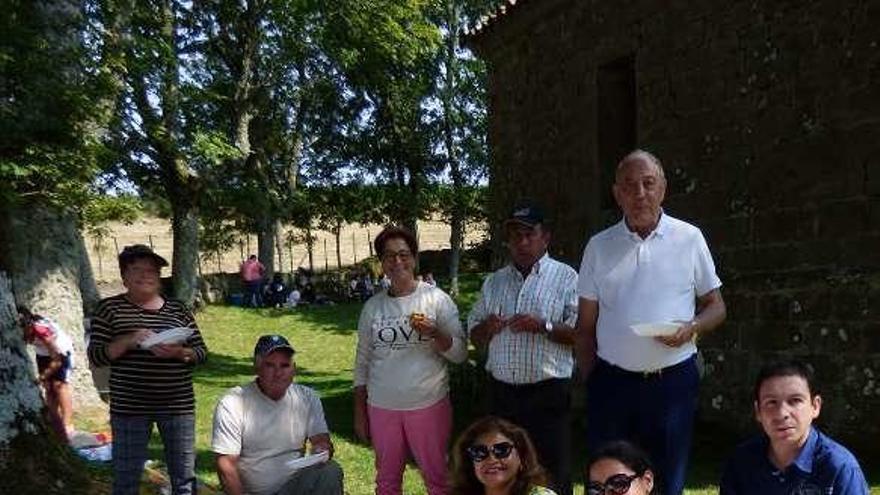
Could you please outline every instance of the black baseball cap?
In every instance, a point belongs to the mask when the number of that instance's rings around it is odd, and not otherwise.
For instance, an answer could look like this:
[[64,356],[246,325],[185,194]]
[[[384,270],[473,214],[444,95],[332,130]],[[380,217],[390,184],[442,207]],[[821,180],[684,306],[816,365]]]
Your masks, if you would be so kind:
[[512,209],[505,223],[505,226],[515,223],[521,224],[530,227],[544,223],[544,218],[543,211],[536,205],[529,201],[521,201]]
[[141,244],[135,244],[133,245],[125,246],[123,250],[119,253],[118,258],[120,269],[122,269],[136,260],[143,258],[150,258],[154,260],[158,268],[164,267],[169,265],[166,259],[155,253],[151,247]]
[[264,357],[277,350],[289,350],[291,355],[295,353],[295,349],[290,344],[286,338],[280,335],[275,334],[273,335],[264,335],[259,338],[254,349],[254,358],[260,357]]

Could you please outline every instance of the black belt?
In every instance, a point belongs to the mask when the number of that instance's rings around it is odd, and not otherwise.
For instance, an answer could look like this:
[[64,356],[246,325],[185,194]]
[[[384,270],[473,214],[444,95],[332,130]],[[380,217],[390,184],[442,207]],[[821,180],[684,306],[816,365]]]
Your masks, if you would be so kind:
[[490,379],[496,384],[500,385],[500,386],[523,391],[538,389],[551,386],[560,385],[564,385],[572,381],[568,378],[552,378],[543,380],[538,382],[530,383],[515,384],[509,383],[499,380],[493,376],[490,375]]
[[654,370],[638,371],[630,371],[608,362],[599,357],[599,364],[603,366],[610,372],[618,375],[644,379],[660,378],[662,375],[676,372],[682,370],[691,364],[695,360],[696,354],[693,355],[678,363],[662,368]]

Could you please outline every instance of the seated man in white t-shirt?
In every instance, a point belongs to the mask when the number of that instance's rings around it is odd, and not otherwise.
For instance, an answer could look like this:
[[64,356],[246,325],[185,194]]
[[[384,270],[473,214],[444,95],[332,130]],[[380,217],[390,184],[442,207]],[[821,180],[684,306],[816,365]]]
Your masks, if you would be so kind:
[[[217,470],[226,494],[281,495],[305,494],[336,495],[343,493],[343,473],[338,464],[332,460],[333,448],[319,397],[313,389],[291,382],[296,370],[293,361],[294,350],[282,335],[263,335],[257,342],[254,353],[257,377],[253,382],[230,389],[218,403],[214,416],[212,449],[217,456]],[[310,444],[310,453],[306,456],[306,443]]]

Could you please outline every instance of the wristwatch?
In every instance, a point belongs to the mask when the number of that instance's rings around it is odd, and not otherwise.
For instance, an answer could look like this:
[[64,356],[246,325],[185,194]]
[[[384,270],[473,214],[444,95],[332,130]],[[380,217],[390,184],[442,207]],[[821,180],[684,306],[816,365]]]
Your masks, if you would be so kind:
[[545,320],[544,324],[544,328],[547,334],[549,334],[553,332],[554,328],[553,322],[549,320]]

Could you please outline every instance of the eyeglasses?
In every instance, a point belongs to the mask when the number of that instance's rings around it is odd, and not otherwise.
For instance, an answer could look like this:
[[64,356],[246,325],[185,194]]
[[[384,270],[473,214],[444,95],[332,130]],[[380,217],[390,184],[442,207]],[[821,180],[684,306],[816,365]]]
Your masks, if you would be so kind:
[[496,459],[505,459],[510,456],[515,446],[510,442],[500,442],[489,446],[488,445],[476,444],[471,446],[466,449],[466,453],[473,463],[478,463],[484,461],[491,455]]
[[397,252],[389,251],[382,253],[382,261],[394,261],[395,259],[399,259],[402,261],[407,261],[413,257],[412,252],[406,250],[402,250]]
[[623,495],[629,490],[633,481],[642,475],[638,474],[628,475],[622,473],[611,476],[603,483],[592,481],[587,485],[587,495],[605,495],[609,493],[613,495]]

